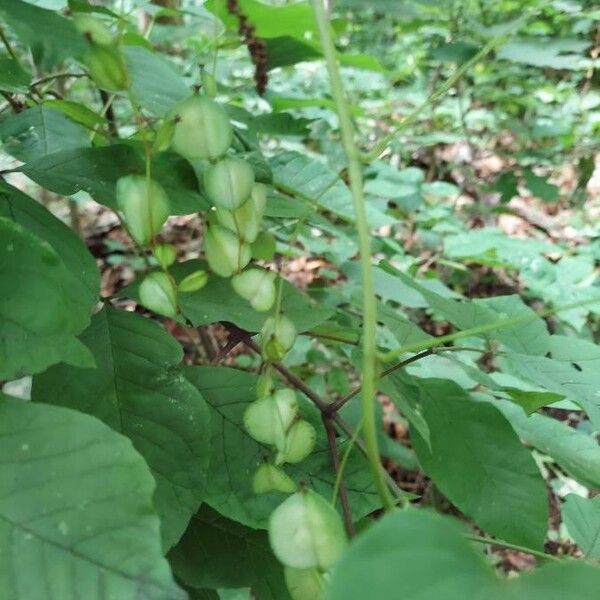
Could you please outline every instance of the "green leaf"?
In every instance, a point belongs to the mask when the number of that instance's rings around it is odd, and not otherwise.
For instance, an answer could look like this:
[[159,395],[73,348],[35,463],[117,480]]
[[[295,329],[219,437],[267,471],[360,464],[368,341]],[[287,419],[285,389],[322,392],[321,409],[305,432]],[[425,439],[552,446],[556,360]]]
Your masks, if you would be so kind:
[[511,170],[500,174],[494,182],[491,189],[500,193],[500,200],[503,204],[509,202],[513,197],[518,195],[518,181],[516,175]]
[[497,51],[497,58],[543,68],[577,70],[587,68],[584,51],[590,45],[586,41],[568,38],[517,38],[509,41]]
[[184,79],[177,71],[174,65],[163,56],[154,53],[140,46],[124,46],[123,53],[126,61],[128,76],[134,100],[142,107],[159,116],[163,116],[174,104],[192,94]]
[[565,336],[551,336],[550,341],[550,350],[552,358],[541,356],[527,356],[523,354],[509,353],[502,360],[503,369],[507,372],[575,402],[585,410],[596,428],[600,428],[600,398],[597,393],[600,388],[600,346],[577,338]]
[[[220,321],[228,321],[247,331],[254,332],[260,331],[266,319],[274,314],[276,307],[267,312],[256,312],[248,302],[233,292],[230,281],[216,276],[210,276],[207,284],[201,289],[193,293],[182,295],[179,300],[183,313],[196,327]],[[330,318],[335,310],[321,304],[314,303],[308,296],[284,280],[281,305],[285,316],[292,321],[299,332],[310,330]],[[173,267],[173,274],[178,281],[182,279],[188,274],[206,266],[198,261],[189,261]]]
[[74,297],[81,306],[81,310],[87,310],[88,314],[97,301],[100,290],[100,275],[94,259],[80,238],[68,227],[40,204],[16,188],[0,180],[0,216],[11,220],[39,238],[47,242],[61,258],[65,266],[72,275],[69,280],[69,287]]
[[572,537],[579,546],[586,557],[596,559],[600,558],[600,496],[590,499],[583,498],[575,494],[569,494],[562,509],[562,513],[563,521]]
[[[200,390],[211,410],[212,443],[206,502],[225,517],[253,528],[266,528],[269,515],[285,498],[285,494],[274,492],[257,496],[252,489],[252,477],[255,470],[270,454],[270,449],[259,444],[246,432],[243,422],[244,411],[255,398],[257,377],[249,373],[225,367],[190,367],[185,372],[187,378]],[[353,451],[345,469],[345,479],[354,518],[358,520],[379,506],[379,500],[373,489],[371,477],[366,463],[362,456]],[[308,459],[297,465],[287,465],[285,469],[296,482],[302,481],[326,497],[331,497],[335,478],[325,440],[321,438],[316,449]],[[311,411],[304,410],[304,417],[311,417]],[[344,452],[345,444],[340,446],[340,454]],[[318,425],[318,416],[314,421]]]
[[[238,0],[238,5],[241,13],[245,15],[250,23],[256,28],[255,33],[258,38],[270,38],[282,36],[288,36],[303,39],[308,31],[316,34],[316,26],[312,11],[307,2],[302,2],[279,6],[265,4],[256,0]],[[225,22],[227,26],[237,32],[238,26],[238,17],[221,10],[220,0],[208,0],[203,6]]]
[[0,380],[13,379],[29,374],[38,373],[56,362],[63,361],[76,365],[88,367],[94,365],[91,353],[74,337],[89,323],[90,306],[77,297],[72,285],[73,277],[58,254],[45,242],[10,220],[0,217]]
[[492,405],[472,401],[464,390],[447,379],[418,380],[419,399],[429,430],[430,448],[416,430],[412,440],[420,463],[427,474],[432,477],[442,492],[463,512],[485,530],[508,541],[538,549],[542,548],[547,529],[548,511],[545,483],[531,454],[521,443],[506,418]]
[[[308,201],[332,213],[346,222],[354,222],[352,197],[349,189],[334,171],[324,164],[306,155],[295,152],[281,152],[274,156],[270,161],[273,174],[273,185],[282,191]],[[371,227],[378,227],[395,222],[393,218],[387,216],[373,205],[367,204],[367,213]]]
[[175,575],[188,586],[195,588],[234,588],[265,585],[277,590],[279,600],[289,599],[283,576],[283,570],[271,551],[266,532],[254,530],[227,519],[205,505],[192,520],[182,539],[169,553],[168,558]]
[[106,123],[107,119],[101,115],[95,112],[83,104],[76,102],[64,100],[45,100],[44,106],[52,108],[62,112],[73,120],[81,124],[90,129],[92,129],[96,126]]
[[548,183],[548,181],[546,177],[539,176],[535,174],[529,169],[525,169],[523,175],[526,186],[533,195],[547,202],[553,202],[559,199],[559,189],[556,185]]
[[594,437],[581,431],[575,429],[555,419],[538,414],[534,414],[528,417],[521,408],[509,401],[499,400],[493,403],[507,418],[519,436],[526,443],[551,457],[569,474],[585,486],[600,488],[600,447]]
[[356,600],[389,598],[392,589],[394,598],[406,600],[538,600],[595,600],[600,584],[600,569],[579,562],[567,560],[551,563],[520,576],[507,579],[498,577],[487,563],[481,550],[465,539],[463,529],[455,520],[428,511],[412,509],[389,514],[356,538],[334,570],[324,600]]
[[563,395],[557,394],[550,392],[524,390],[511,387],[505,387],[504,389],[515,403],[519,404],[527,414],[533,413],[543,407],[554,403],[564,399]]
[[87,45],[83,35],[79,33],[71,21],[62,17],[53,11],[38,7],[21,0],[0,0],[0,16],[9,25],[24,44],[28,45],[31,49],[34,62],[46,70],[68,58],[84,55]]
[[67,409],[28,403],[0,396],[0,453],[3,458],[0,468],[0,543],[2,558],[0,565],[0,584],[3,596],[12,600],[84,598],[88,600],[114,598],[121,600],[184,600],[186,596],[174,583],[167,563],[161,554],[159,523],[151,503],[154,482],[143,460],[127,440],[93,418]]
[[[71,195],[83,190],[90,194],[94,200],[116,210],[115,190],[116,182],[122,176],[133,174],[141,174],[145,172],[142,156],[130,146],[123,144],[109,146],[60,151],[23,166],[18,169],[45,188],[63,195]],[[153,159],[153,178],[161,184],[168,194],[171,207],[171,214],[188,214],[196,212],[206,205],[198,191],[197,180],[190,163],[172,152],[162,154]]]
[[17,61],[2,54],[0,57],[0,89],[12,93],[24,93],[27,89],[32,78],[31,73],[25,70]]
[[[395,274],[403,283],[419,292],[435,312],[440,314],[459,329],[468,329],[498,322],[509,318],[531,313],[533,317],[533,310],[525,304],[518,295],[500,296],[483,299],[469,300],[465,299],[457,300],[443,297],[401,272]],[[513,350],[531,355],[542,354],[548,351],[550,337],[543,319],[534,317],[530,321],[500,328],[476,337],[481,337],[495,339]]]
[[82,126],[74,122],[60,111],[43,105],[30,108],[15,115],[11,115],[0,121],[0,138],[2,139],[4,151],[21,161],[26,162],[35,161],[55,152],[90,147],[89,132]]
[[268,69],[271,70],[280,67],[288,66],[322,57],[322,52],[315,45],[291,36],[283,36],[271,38],[266,40],[266,49],[268,61]]
[[210,430],[208,409],[201,395],[174,367],[179,365],[183,357],[182,347],[157,323],[135,314],[107,307],[95,315],[90,326],[80,338],[90,349],[96,359],[97,369],[78,369],[59,364],[33,380],[32,400],[66,406],[94,415],[130,439],[135,447],[146,460],[157,482],[154,503],[161,519],[164,547],[168,548],[178,540],[203,498],[209,455]]
[[248,125],[258,133],[271,135],[305,136],[309,134],[308,125],[312,122],[308,119],[295,117],[291,114],[287,112],[273,112],[255,116]]

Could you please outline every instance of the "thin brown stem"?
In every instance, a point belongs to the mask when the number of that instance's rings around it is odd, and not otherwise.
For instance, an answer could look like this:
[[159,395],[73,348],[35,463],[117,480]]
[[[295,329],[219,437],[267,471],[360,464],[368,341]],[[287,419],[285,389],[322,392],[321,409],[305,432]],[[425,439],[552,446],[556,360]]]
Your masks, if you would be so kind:
[[[340,471],[340,461],[337,443],[337,438],[334,424],[331,416],[322,413],[322,419],[327,437],[332,466],[336,476]],[[339,495],[346,531],[349,538],[352,538],[355,534],[355,530],[349,500],[345,483],[342,476],[339,482]]]
[[239,345],[243,341],[238,332],[230,331],[229,338],[226,343],[218,352],[211,362],[211,365],[214,366],[220,364],[229,353]]
[[[280,363],[273,363],[272,367],[280,373],[291,386],[305,394],[317,407],[321,412],[321,414],[329,417],[333,421],[340,431],[350,438],[353,436],[353,428],[336,412],[329,413],[330,409],[330,404],[323,399],[300,379]],[[248,347],[258,354],[260,354],[260,346],[254,341],[249,333],[228,322],[221,322],[230,332],[239,332],[242,342]],[[381,464],[382,476],[399,503],[403,504],[407,504],[407,496]],[[367,458],[367,450],[364,442],[360,437],[356,437],[356,446],[363,455]]]

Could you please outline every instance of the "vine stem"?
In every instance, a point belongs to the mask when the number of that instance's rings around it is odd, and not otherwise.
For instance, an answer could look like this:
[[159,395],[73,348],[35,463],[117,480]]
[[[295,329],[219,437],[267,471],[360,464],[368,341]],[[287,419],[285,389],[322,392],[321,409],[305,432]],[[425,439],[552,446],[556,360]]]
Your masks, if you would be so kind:
[[392,510],[395,504],[382,476],[375,413],[375,397],[377,370],[377,356],[376,337],[377,319],[376,300],[371,261],[371,240],[365,205],[361,157],[355,141],[355,133],[337,61],[336,52],[331,35],[330,25],[322,0],[311,0],[329,76],[331,91],[339,119],[342,141],[348,162],[348,173],[353,202],[359,246],[363,293],[362,388],[364,438],[373,478],[378,494],[385,509]]
[[559,557],[523,546],[506,542],[504,541],[477,535],[467,535],[466,538],[471,541],[479,543],[493,545],[521,552],[546,560],[557,561],[561,560]]

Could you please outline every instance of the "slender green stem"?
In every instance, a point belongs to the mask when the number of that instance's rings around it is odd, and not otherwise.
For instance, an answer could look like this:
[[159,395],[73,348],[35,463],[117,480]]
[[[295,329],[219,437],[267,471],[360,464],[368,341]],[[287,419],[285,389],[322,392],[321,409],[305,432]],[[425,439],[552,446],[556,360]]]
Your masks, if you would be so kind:
[[0,39],[6,48],[9,54],[16,63],[20,65],[21,63],[18,56],[12,47],[2,27],[0,27]]
[[335,506],[337,502],[337,499],[341,484],[343,480],[343,474],[352,450],[356,443],[362,428],[362,420],[356,427],[350,439],[343,455],[338,469],[336,474],[336,478],[332,494],[332,505]]
[[394,509],[394,502],[381,473],[375,412],[375,385],[377,374],[377,359],[376,336],[377,320],[376,301],[371,261],[371,241],[365,206],[362,167],[359,151],[354,139],[354,130],[337,62],[336,51],[332,40],[329,21],[326,15],[322,0],[311,0],[329,76],[332,95],[338,115],[343,146],[348,160],[348,172],[353,202],[359,245],[363,292],[363,334],[362,389],[364,436],[369,461],[374,481],[383,506],[388,510]]
[[558,561],[562,560],[559,557],[551,555],[541,551],[499,540],[482,536],[472,535],[465,536],[468,540],[484,544],[488,544],[506,548],[532,555],[545,560]]
[[363,162],[369,163],[378,158],[386,149],[391,142],[398,136],[399,132],[414,122],[421,114],[426,109],[440,100],[461,78],[468,70],[512,36],[533,16],[539,13],[548,2],[544,2],[533,10],[526,12],[510,30],[493,37],[470,59],[461,65],[447,80],[422,103],[406,116],[394,129],[375,144],[372,149],[362,156]]
[[559,312],[594,304],[600,304],[600,296],[595,298],[537,311],[528,311],[514,317],[503,319],[490,323],[423,341],[409,344],[380,355],[381,362],[390,362],[403,354],[423,351],[446,343],[453,342],[459,339],[476,336],[495,331],[511,326],[522,324],[541,318],[555,314]]

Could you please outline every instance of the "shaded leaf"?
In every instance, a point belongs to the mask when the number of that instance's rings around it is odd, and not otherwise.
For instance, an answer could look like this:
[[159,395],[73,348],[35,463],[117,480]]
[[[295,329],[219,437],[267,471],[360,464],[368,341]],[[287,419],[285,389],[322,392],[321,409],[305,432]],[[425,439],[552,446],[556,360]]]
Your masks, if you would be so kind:
[[135,447],[146,460],[157,482],[154,503],[161,519],[164,545],[167,549],[180,537],[203,498],[208,464],[210,428],[208,410],[202,396],[181,374],[173,370],[183,359],[182,348],[157,323],[138,315],[107,307],[95,315],[90,326],[79,339],[91,349],[97,364],[97,369],[77,369],[61,364],[34,379],[32,397],[36,401],[66,406],[94,415],[130,439]]
[[547,529],[548,511],[545,483],[529,451],[523,447],[508,421],[493,405],[475,402],[458,386],[447,380],[429,379],[418,381],[419,399],[429,430],[429,447],[415,430],[411,439],[420,463],[427,474],[432,477],[442,492],[459,508],[485,530],[505,540],[538,549],[542,548]]
[[0,468],[0,581],[4,597],[14,600],[81,598],[102,600],[111,597],[121,600],[183,600],[187,596],[174,584],[168,564],[161,554],[159,524],[151,503],[154,482],[143,460],[127,440],[93,418],[67,409],[28,403],[0,396],[0,453],[3,458]]

